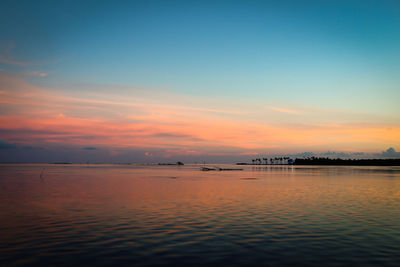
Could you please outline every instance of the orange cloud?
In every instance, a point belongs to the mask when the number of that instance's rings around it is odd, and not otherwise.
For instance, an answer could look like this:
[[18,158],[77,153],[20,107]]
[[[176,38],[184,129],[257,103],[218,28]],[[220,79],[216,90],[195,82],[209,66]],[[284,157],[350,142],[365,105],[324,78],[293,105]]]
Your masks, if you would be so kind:
[[[191,100],[192,107],[178,101],[167,103],[155,98],[139,98],[125,97],[121,98],[101,95],[85,95],[76,93],[72,96],[60,91],[52,91],[37,87],[12,76],[0,75],[0,83],[2,114],[0,118],[0,139],[10,142],[30,145],[35,144],[66,144],[88,146],[105,146],[113,148],[146,148],[163,149],[165,158],[173,155],[226,154],[233,153],[249,155],[271,151],[298,151],[306,148],[323,149],[357,149],[361,151],[368,149],[380,150],[388,145],[398,145],[400,141],[400,125],[385,125],[374,122],[361,124],[336,123],[314,123],[304,124],[300,127],[292,123],[272,123],[267,119],[253,119],[257,111],[249,107],[245,113],[242,109],[236,110],[226,104],[223,108],[215,107],[204,101]],[[298,114],[303,120],[307,121],[307,116]]]

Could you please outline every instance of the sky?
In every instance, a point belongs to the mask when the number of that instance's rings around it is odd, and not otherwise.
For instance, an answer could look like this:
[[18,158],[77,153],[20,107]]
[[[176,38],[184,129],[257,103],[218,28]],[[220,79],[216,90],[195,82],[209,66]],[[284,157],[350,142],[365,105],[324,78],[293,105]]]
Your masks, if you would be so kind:
[[255,157],[280,155],[311,155],[374,157],[400,157],[400,91],[400,1],[224,1],[0,1],[0,162],[175,162],[224,162],[247,161]]

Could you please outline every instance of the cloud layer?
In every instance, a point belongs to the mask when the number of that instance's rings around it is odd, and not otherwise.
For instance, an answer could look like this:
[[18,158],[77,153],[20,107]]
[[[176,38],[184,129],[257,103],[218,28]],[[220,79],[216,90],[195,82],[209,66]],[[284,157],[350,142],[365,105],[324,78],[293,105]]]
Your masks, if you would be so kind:
[[68,94],[60,90],[39,87],[31,84],[14,75],[0,75],[0,139],[5,141],[0,146],[5,147],[9,144],[43,147],[55,145],[81,147],[89,153],[98,148],[106,148],[111,151],[134,150],[144,154],[169,157],[174,156],[200,155],[204,156],[227,155],[279,154],[306,151],[326,151],[332,149],[350,152],[361,151],[365,152],[378,151],[390,145],[399,146],[400,126],[396,124],[384,124],[373,121],[360,122],[340,121],[335,112],[320,110],[319,114],[326,114],[320,117],[305,107],[302,111],[282,107],[253,105],[249,103],[232,103],[177,95],[158,92],[151,95],[140,95],[135,98],[135,90],[122,97],[104,93],[78,92]]

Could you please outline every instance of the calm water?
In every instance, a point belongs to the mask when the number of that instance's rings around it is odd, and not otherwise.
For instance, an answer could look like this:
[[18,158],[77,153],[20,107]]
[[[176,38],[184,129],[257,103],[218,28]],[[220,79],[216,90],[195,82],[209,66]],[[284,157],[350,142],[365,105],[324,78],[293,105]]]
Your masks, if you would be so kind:
[[200,172],[198,166],[182,166],[81,165],[0,165],[0,265],[6,266],[21,265],[61,266],[82,265],[106,266],[113,265],[157,266],[162,265],[208,266],[212,264],[231,265],[338,265],[360,266],[369,265],[400,266],[400,167],[293,167],[258,168],[247,166],[243,172]]

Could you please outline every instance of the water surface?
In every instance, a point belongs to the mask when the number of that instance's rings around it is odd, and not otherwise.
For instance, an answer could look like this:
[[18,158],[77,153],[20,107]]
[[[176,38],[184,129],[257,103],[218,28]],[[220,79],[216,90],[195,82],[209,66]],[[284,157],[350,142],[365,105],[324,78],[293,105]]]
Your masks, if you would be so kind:
[[264,167],[245,166],[245,171],[207,172],[200,171],[198,166],[76,165],[0,165],[0,265],[6,266],[23,265],[60,266],[83,265],[103,266],[116,265],[153,266],[172,265],[203,266],[218,264],[238,266],[261,265],[271,266],[300,264],[314,266],[327,265],[331,266],[342,265],[360,266],[373,265],[400,266],[400,167],[290,167],[286,166]]

